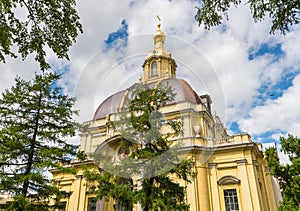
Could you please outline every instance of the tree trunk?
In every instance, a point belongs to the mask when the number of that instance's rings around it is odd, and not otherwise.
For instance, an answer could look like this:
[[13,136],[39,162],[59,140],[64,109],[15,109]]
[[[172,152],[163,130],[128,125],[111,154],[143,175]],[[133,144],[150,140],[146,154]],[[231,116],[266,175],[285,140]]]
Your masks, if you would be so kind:
[[[24,175],[28,175],[31,171],[33,163],[34,153],[34,149],[36,144],[36,140],[39,127],[40,111],[42,96],[42,90],[40,90],[40,93],[38,101],[37,109],[37,113],[35,119],[34,131],[33,134],[31,143],[28,157],[28,161]],[[28,191],[29,184],[29,180],[27,178],[23,183],[22,191],[22,195],[26,198]]]
[[[145,204],[145,206],[143,210],[144,211],[150,211],[151,200],[150,202],[149,198],[147,198],[147,200]],[[152,176],[149,180],[149,185],[152,187],[154,183],[154,179]],[[149,188],[149,190],[147,194],[147,196],[150,196],[152,193],[152,188]]]

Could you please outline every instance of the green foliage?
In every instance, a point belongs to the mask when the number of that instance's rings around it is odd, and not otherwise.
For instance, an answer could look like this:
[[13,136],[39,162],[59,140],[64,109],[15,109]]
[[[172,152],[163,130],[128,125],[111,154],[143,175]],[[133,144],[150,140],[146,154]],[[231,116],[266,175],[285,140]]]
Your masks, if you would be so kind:
[[98,198],[108,200],[111,198],[118,200],[125,208],[125,210],[131,210],[133,202],[134,203],[136,203],[136,198],[135,194],[132,190],[133,186],[132,185],[132,180],[114,175],[108,172],[101,172],[99,175],[99,172],[95,172],[89,171],[88,168],[85,172],[85,177],[90,181],[96,181],[98,185],[97,186],[97,190],[95,186],[90,186],[90,190],[95,191],[96,189],[96,198]]
[[280,187],[282,191],[283,200],[282,201],[279,210],[300,210],[300,138],[292,136],[293,135],[288,135],[287,139],[282,137],[280,139],[282,147],[282,151],[289,156],[290,164],[282,165],[280,163],[276,153],[276,148],[270,148],[266,150],[267,162],[270,169],[270,174],[276,177],[279,181]]
[[[271,17],[272,23],[270,33],[274,33],[275,31],[279,31],[284,34],[290,30],[290,26],[294,24],[299,24],[300,20],[299,16],[300,2],[297,0],[268,0],[262,1],[252,0],[248,0],[246,3],[248,4],[251,10],[253,19],[256,21],[261,21],[267,16]],[[220,25],[224,17],[228,20],[228,11],[231,6],[237,6],[243,2],[240,0],[221,0],[223,1],[215,0],[202,0],[200,7],[197,7],[197,13],[195,17],[196,21],[198,21],[199,25],[204,24],[205,28],[209,29],[213,26]]]
[[57,199],[63,197],[65,193],[59,191],[57,187],[52,184],[46,173],[49,168],[54,168],[69,172],[74,173],[73,169],[61,167],[61,163],[68,163],[77,155],[77,146],[67,143],[66,139],[71,136],[74,136],[79,126],[73,119],[78,112],[72,109],[75,99],[62,94],[62,89],[58,87],[57,82],[61,76],[54,73],[43,73],[43,75],[35,75],[34,80],[27,82],[18,77],[15,79],[16,83],[10,90],[5,90],[0,101],[0,190],[10,193],[15,197],[15,201],[10,206],[23,210],[34,210],[32,207],[40,206],[35,202],[40,202],[48,199],[53,196]]
[[[177,148],[181,146],[175,146],[167,139],[172,135],[179,135],[182,131],[182,125],[180,121],[169,121],[163,120],[163,116],[159,109],[161,106],[165,105],[173,100],[175,95],[173,89],[167,85],[160,85],[154,88],[146,85],[137,85],[128,95],[128,100],[124,102],[123,110],[119,114],[119,120],[115,122],[116,127],[121,128],[123,124],[125,126],[121,131],[122,141],[126,146],[126,141],[136,146],[128,157],[123,159],[118,163],[109,164],[104,162],[102,168],[106,170],[99,173],[87,171],[85,175],[88,181],[97,182],[97,187],[93,186],[98,198],[102,198],[106,199],[113,198],[116,202],[116,207],[120,205],[127,210],[131,210],[132,205],[136,203],[140,203],[144,211],[153,210],[187,210],[190,206],[186,204],[185,197],[185,188],[171,178],[176,177],[190,183],[190,179],[196,174],[192,171],[193,164],[190,159],[184,158],[180,158],[181,152]],[[173,133],[162,134],[161,129],[163,125],[168,125]],[[137,184],[133,185],[133,179],[138,179]]]
[[68,53],[69,48],[75,40],[79,32],[82,32],[82,27],[79,21],[79,17],[75,9],[76,1],[74,0],[41,0],[37,1],[31,0],[0,0],[0,61],[5,62],[5,55],[16,57],[16,52],[18,52],[24,60],[30,53],[35,53],[35,59],[40,65],[41,69],[47,69],[49,66],[45,59],[46,55],[46,47],[49,47],[60,58],[68,58],[67,51]]

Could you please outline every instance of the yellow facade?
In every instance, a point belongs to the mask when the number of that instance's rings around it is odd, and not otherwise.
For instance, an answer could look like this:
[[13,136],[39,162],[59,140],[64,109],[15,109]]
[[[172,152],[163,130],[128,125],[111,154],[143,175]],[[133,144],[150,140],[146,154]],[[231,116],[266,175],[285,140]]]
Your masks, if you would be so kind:
[[[189,84],[182,79],[176,78],[176,63],[169,52],[164,49],[165,34],[159,28],[153,37],[154,41],[154,49],[149,52],[143,64],[144,79],[139,82],[155,86],[161,83],[169,83],[177,93],[174,102],[160,108],[166,119],[182,121],[184,128],[182,136],[170,138],[170,141],[182,143],[182,151],[186,156],[194,158],[194,171],[198,173],[191,183],[186,184],[186,199],[191,211],[220,211],[231,210],[260,211],[277,210],[279,196],[275,180],[268,174],[268,170],[260,144],[253,142],[249,134],[228,135],[225,128],[218,117],[211,113],[211,99],[209,95],[198,96]],[[70,197],[62,201],[65,205],[65,210],[70,211],[99,210],[108,211],[114,210],[112,200],[107,202],[102,200],[96,202],[92,200],[92,196],[88,189],[81,168],[83,164],[96,169],[104,162],[117,162],[120,156],[120,135],[117,129],[112,123],[117,117],[117,110],[124,105],[124,100],[128,94],[127,89],[114,94],[103,102],[96,111],[93,120],[85,123],[89,128],[80,135],[80,149],[86,153],[101,152],[107,159],[96,164],[91,160],[84,162],[73,161],[72,166],[78,169],[77,175],[63,174],[56,170],[52,170],[53,179],[61,189],[71,193]],[[142,210],[137,204],[132,210],[137,211]]]

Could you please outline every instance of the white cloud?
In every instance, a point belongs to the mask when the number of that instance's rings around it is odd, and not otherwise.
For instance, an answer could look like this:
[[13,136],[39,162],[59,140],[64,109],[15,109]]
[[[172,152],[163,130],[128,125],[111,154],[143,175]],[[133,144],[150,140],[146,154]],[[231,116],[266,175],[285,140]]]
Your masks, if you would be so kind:
[[1,75],[0,80],[0,93],[2,93],[5,89],[9,89],[13,84],[14,86],[14,80],[17,75],[24,79],[25,80],[29,80],[33,78],[34,78],[34,73],[39,71],[38,64],[31,62],[34,60],[33,56],[29,56],[24,62],[20,59],[16,59],[8,58],[6,59],[6,63],[0,63],[0,71]]
[[300,74],[293,81],[293,85],[287,90],[283,93],[282,97],[272,101],[268,100],[264,105],[255,107],[250,110],[249,114],[249,118],[243,119],[239,122],[243,130],[247,129],[250,133],[254,134],[258,134],[279,129],[298,136],[300,135],[299,129],[300,127],[300,115],[299,111],[300,105]]

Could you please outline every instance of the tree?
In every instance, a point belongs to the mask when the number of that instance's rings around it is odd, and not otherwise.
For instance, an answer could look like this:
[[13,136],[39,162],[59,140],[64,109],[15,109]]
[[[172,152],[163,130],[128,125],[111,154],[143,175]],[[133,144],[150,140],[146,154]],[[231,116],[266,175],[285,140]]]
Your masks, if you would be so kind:
[[75,8],[76,3],[75,0],[41,0],[37,1],[31,0],[8,0],[6,1],[0,1],[0,61],[5,62],[5,56],[17,57],[17,52],[25,59],[30,53],[35,53],[35,59],[40,65],[41,69],[46,69],[50,66],[46,61],[46,47],[49,47],[60,58],[68,58],[67,52],[77,36],[78,32],[82,32],[82,27],[79,21],[79,17]]
[[270,148],[266,150],[267,162],[270,170],[270,174],[274,176],[278,179],[282,193],[283,199],[280,205],[279,209],[280,211],[293,210],[300,210],[300,138],[290,135],[289,134],[287,138],[281,137],[280,139],[283,152],[288,155],[290,160],[290,164],[282,165],[279,161],[275,148]]
[[[185,187],[180,185],[174,178],[180,179],[186,182],[190,182],[190,180],[195,174],[192,170],[193,164],[190,159],[179,157],[183,153],[178,146],[167,139],[179,135],[182,131],[182,125],[180,121],[169,121],[163,120],[163,116],[159,108],[173,100],[175,95],[171,87],[166,85],[162,85],[153,88],[146,85],[138,85],[128,94],[128,98],[124,103],[123,109],[119,114],[118,119],[114,123],[115,127],[118,128],[121,134],[121,146],[125,147],[132,146],[133,151],[122,158],[120,162],[109,165],[105,161],[103,166],[101,166],[104,171],[98,173],[87,171],[85,175],[90,182],[97,182],[96,192],[97,198],[104,199],[114,198],[116,202],[115,207],[116,210],[131,210],[133,204],[138,203],[141,205],[144,211],[155,210],[187,210],[189,206],[185,200]],[[96,155],[101,161],[101,154]],[[162,127],[164,127],[164,133],[160,132]],[[135,179],[139,181],[134,185]],[[167,131],[166,127],[170,128]]]
[[[300,2],[297,0],[266,0],[264,1],[250,0],[246,2],[249,6],[251,10],[253,19],[256,21],[261,21],[267,16],[271,17],[272,23],[270,33],[274,33],[275,31],[279,31],[284,34],[290,30],[291,25],[300,23],[299,11],[300,9]],[[209,29],[213,26],[220,25],[224,17],[228,20],[228,16],[227,12],[232,5],[237,6],[243,2],[240,0],[226,0],[222,1],[216,0],[202,0],[202,3],[200,7],[197,7],[197,13],[195,18],[199,25],[204,24],[205,28]]]
[[68,193],[61,192],[49,178],[46,172],[50,168],[54,168],[73,173],[72,169],[62,168],[62,164],[67,164],[77,155],[77,146],[70,144],[66,141],[67,137],[74,136],[79,125],[73,119],[78,111],[72,109],[75,99],[62,94],[62,89],[56,84],[60,76],[54,73],[44,73],[41,75],[36,75],[32,81],[25,81],[18,77],[15,80],[16,84],[9,90],[5,90],[0,101],[0,190],[9,193],[14,197],[14,201],[10,204],[8,209],[19,210],[47,210],[48,206],[46,202],[53,196],[57,201]]

